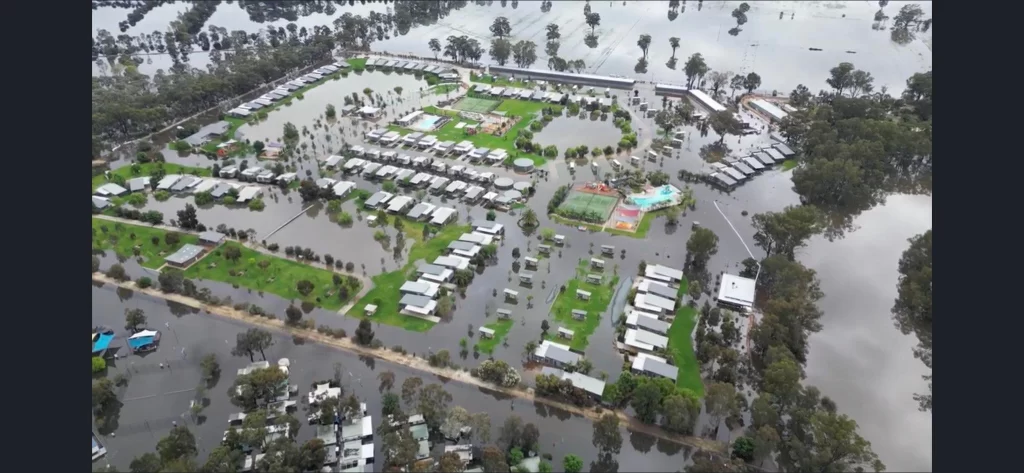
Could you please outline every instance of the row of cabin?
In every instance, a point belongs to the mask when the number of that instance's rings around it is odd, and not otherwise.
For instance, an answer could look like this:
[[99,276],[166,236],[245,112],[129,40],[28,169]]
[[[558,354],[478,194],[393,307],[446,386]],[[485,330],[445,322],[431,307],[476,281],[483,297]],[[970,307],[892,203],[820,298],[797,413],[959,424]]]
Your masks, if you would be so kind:
[[668,347],[668,332],[677,309],[682,302],[680,294],[680,284],[683,277],[682,271],[657,264],[648,264],[642,277],[637,278],[635,285],[636,293],[631,305],[627,306],[624,336],[620,348],[635,355],[644,354],[653,356],[657,360],[664,360],[658,356],[664,354]]
[[414,61],[396,60],[385,58],[380,58],[372,61],[368,61],[366,66],[381,69],[400,70],[410,72],[416,72],[441,75],[442,74],[448,74],[453,72],[452,68],[447,66],[440,66],[421,63]]
[[[411,219],[419,221],[425,221],[438,226],[443,226],[458,220],[459,213],[455,208],[438,206],[425,202],[418,202],[413,197],[405,196],[397,196],[385,191],[378,191],[370,196],[364,203],[365,208],[372,210],[384,210],[389,213],[403,215]],[[375,216],[371,215],[368,219],[374,220]]]
[[478,94],[509,99],[529,100],[550,103],[564,104],[569,100],[569,95],[561,92],[547,92],[539,88],[535,89],[527,89],[510,87],[492,86],[488,84],[475,84],[472,91]]
[[165,191],[178,194],[193,194],[203,192],[209,192],[216,200],[228,195],[233,189],[239,193],[236,202],[243,203],[261,196],[264,190],[258,186],[247,186],[243,184],[189,175],[168,174],[154,184],[149,176],[136,177],[126,181],[124,186],[111,182],[102,185],[97,188],[92,196],[93,204],[99,211],[113,205],[111,198],[135,192],[143,192],[151,189],[155,191]]
[[346,62],[340,61],[321,67],[304,75],[288,81],[280,85],[256,99],[241,105],[229,111],[228,115],[239,118],[245,118],[263,108],[272,106],[275,102],[286,98],[295,92],[310,85],[321,81],[335,73],[350,67]]
[[771,147],[767,147],[746,157],[740,158],[733,157],[725,158],[722,162],[712,163],[715,171],[708,175],[714,184],[725,190],[732,190],[742,183],[754,177],[761,172],[795,156],[795,152],[784,143],[776,143]]
[[[477,182],[484,185],[490,185],[496,178],[495,174],[489,171],[479,172],[472,167],[461,165],[448,166],[444,161],[436,161],[428,156],[412,156],[391,151],[384,151],[376,149],[367,149],[361,146],[354,146],[349,150],[351,158],[345,162],[340,156],[330,156],[324,164],[330,169],[340,168],[346,173],[353,173],[360,172],[367,178],[383,178],[392,179],[414,185],[422,183],[422,178],[417,182],[413,182],[413,178],[418,174],[428,171],[435,174],[461,178],[468,181]],[[410,166],[414,169],[406,169],[399,166]]]
[[491,149],[484,147],[477,147],[471,141],[465,140],[457,143],[453,141],[439,141],[436,136],[426,134],[422,132],[414,132],[403,135],[397,131],[390,131],[379,128],[364,133],[364,137],[370,142],[379,144],[380,146],[393,148],[398,147],[410,148],[432,153],[441,156],[460,157],[465,156],[472,162],[486,162],[493,165],[499,164],[509,157],[508,151],[500,148]]

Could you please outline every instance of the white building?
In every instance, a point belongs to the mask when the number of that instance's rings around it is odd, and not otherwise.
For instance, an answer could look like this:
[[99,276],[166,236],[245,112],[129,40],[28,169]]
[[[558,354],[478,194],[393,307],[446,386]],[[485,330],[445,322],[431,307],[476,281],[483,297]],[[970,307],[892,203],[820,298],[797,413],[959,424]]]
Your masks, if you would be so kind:
[[720,289],[716,299],[719,304],[732,308],[743,310],[748,310],[753,307],[756,290],[756,281],[752,279],[728,274],[723,274]]

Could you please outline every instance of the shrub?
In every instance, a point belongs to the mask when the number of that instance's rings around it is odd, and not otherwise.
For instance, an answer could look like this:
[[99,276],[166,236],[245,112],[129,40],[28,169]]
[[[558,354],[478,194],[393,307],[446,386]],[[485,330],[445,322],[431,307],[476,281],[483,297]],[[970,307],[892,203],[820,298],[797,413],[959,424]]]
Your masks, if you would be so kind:
[[154,198],[158,201],[165,201],[169,199],[171,195],[168,191],[164,190],[159,190],[154,193]]
[[138,287],[143,289],[148,288],[152,286],[152,282],[151,278],[145,276],[140,278],[136,281],[136,283]]
[[103,358],[99,357],[92,357],[92,373],[95,374],[102,372],[106,369],[106,362]]
[[172,150],[186,152],[192,150],[192,146],[187,142],[183,140],[179,140],[172,142],[169,146]]
[[347,226],[351,226],[353,223],[353,219],[352,215],[347,212],[342,211],[337,217],[338,225]]
[[248,207],[250,210],[257,211],[261,211],[265,209],[265,204],[261,199],[257,198],[249,202]]

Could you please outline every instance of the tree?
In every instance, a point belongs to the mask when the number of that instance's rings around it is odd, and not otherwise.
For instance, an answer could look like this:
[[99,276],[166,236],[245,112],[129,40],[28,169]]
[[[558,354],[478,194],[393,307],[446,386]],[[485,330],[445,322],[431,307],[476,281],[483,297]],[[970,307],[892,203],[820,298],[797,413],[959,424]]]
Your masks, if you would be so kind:
[[513,58],[518,67],[522,68],[526,68],[533,64],[537,60],[536,49],[536,45],[534,42],[521,40],[512,46],[512,52]]
[[482,448],[482,466],[484,471],[488,473],[509,473],[509,467],[506,461],[506,455],[496,447],[489,445]]
[[744,87],[748,93],[752,93],[754,89],[758,88],[761,84],[761,79],[759,75],[755,72],[751,72],[747,74],[744,80]]
[[551,23],[546,26],[546,37],[547,41],[555,41],[560,38],[559,25],[554,23]]
[[830,70],[830,77],[826,81],[827,84],[836,90],[836,94],[841,96],[845,90],[853,86],[853,78],[854,64],[847,62],[843,62]]
[[188,230],[195,230],[199,224],[196,212],[196,208],[190,204],[186,204],[184,209],[177,212],[177,221],[179,227]]
[[309,296],[313,291],[315,287],[313,283],[308,280],[302,279],[304,280],[299,280],[296,284],[296,290],[304,297]]
[[684,72],[687,78],[687,88],[694,88],[696,82],[707,73],[709,69],[704,60],[703,56],[699,53],[695,53],[689,57],[684,66]]
[[163,466],[159,458],[155,453],[147,452],[140,456],[133,459],[129,465],[129,470],[133,473],[145,473],[162,471]]
[[567,454],[563,459],[563,470],[567,473],[578,473],[582,471],[583,466],[583,462],[581,458],[574,454]]
[[254,353],[259,350],[265,361],[266,357],[263,351],[273,345],[273,339],[271,334],[264,330],[256,328],[251,328],[243,333],[239,333],[236,338],[236,345],[231,352],[233,356],[242,356],[247,355],[250,357],[250,361],[254,361]]
[[[666,218],[666,222],[670,225],[677,225],[679,221],[680,214],[681,212],[678,206],[671,206],[664,209],[663,212]],[[697,282],[698,281],[693,281],[691,285]]]
[[705,401],[706,409],[711,419],[711,422],[717,433],[720,422],[734,412],[738,407],[736,403],[736,389],[734,385],[728,383],[714,382],[707,386],[705,394]]
[[156,448],[162,463],[166,464],[172,461],[187,457],[194,457],[197,453],[195,438],[186,426],[176,426],[169,432],[167,436],[158,441]]
[[682,124],[682,121],[678,114],[666,109],[661,109],[655,115],[655,122],[664,132],[665,136],[670,136],[671,132],[677,127]]
[[129,278],[123,266],[115,262],[107,271],[105,275],[111,278],[121,282],[127,281]]
[[738,8],[734,9],[731,14],[737,21],[737,26],[741,26],[747,22],[746,12],[749,12],[750,7],[746,2],[739,4]]
[[440,41],[436,38],[431,38],[428,43],[429,48],[435,55],[435,59],[437,59],[437,55],[442,49]]
[[769,458],[772,453],[776,451],[781,440],[776,429],[768,425],[764,425],[756,430],[752,439],[753,447],[751,454],[752,458],[762,464],[765,459]]
[[525,451],[537,451],[540,434],[539,429],[532,423],[526,423],[523,427],[521,434],[521,439],[520,443]]
[[521,223],[523,227],[531,228],[535,227],[539,224],[537,216],[535,211],[530,208],[526,208],[522,215]]
[[465,466],[459,456],[456,452],[445,452],[440,458],[437,469],[439,472],[450,473],[448,472],[456,473],[460,473],[465,470]]
[[355,332],[354,338],[357,343],[364,346],[369,346],[374,339],[374,335],[371,322],[368,318],[362,318]]
[[648,50],[650,45],[652,41],[652,37],[648,34],[641,34],[638,40],[637,44],[642,51],[644,60],[648,57]]
[[447,415],[443,423],[440,428],[440,431],[445,438],[452,439],[457,438],[461,435],[461,431],[464,427],[468,426],[472,418],[467,410],[459,406],[455,406],[449,410]]
[[92,359],[92,373],[95,374],[102,372],[106,369],[106,362],[104,358],[95,355]]
[[607,412],[602,415],[598,421],[594,423],[592,438],[592,444],[602,452],[618,454],[621,450],[622,438],[619,428],[619,418],[615,413]]
[[125,329],[133,332],[137,332],[141,329],[138,327],[146,325],[147,319],[142,308],[138,308],[130,309],[126,308],[124,312],[126,321]]
[[669,183],[670,178],[668,174],[662,171],[652,171],[647,174],[647,179],[651,184],[653,186],[661,186]]
[[[898,285],[898,296],[892,309],[893,318],[896,326],[903,334],[914,334],[918,340],[918,345],[914,350],[914,355],[924,363],[928,369],[932,369],[932,229],[926,232],[909,239],[910,246],[902,255],[898,265],[899,276]],[[929,381],[929,395],[915,395],[922,410],[930,410],[932,401],[931,385]],[[930,380],[930,375],[925,378]]]
[[418,410],[423,415],[427,425],[432,430],[438,430],[448,413],[449,405],[453,399],[450,393],[444,390],[443,386],[435,383],[425,386],[420,390],[418,398]]
[[732,459],[723,456],[715,455],[702,451],[695,453],[692,457],[692,463],[685,468],[685,473],[738,473],[746,471],[745,465]]
[[802,84],[798,84],[794,90],[790,93],[790,105],[799,108],[810,105],[814,97],[813,95],[806,86]]
[[676,52],[676,51],[680,46],[680,38],[676,37],[670,37],[669,39],[670,45],[672,49],[672,56],[671,56],[674,60]]
[[809,422],[809,430],[806,435],[802,435],[803,439],[791,439],[789,453],[796,471],[863,471],[868,468],[876,472],[885,470],[885,466],[871,449],[871,444],[856,432],[857,423],[847,416],[820,410],[811,415]]
[[916,73],[906,80],[906,88],[902,94],[903,100],[914,109],[919,119],[924,120],[931,120],[932,114],[932,101],[933,95],[932,88],[932,70],[924,73]]
[[224,250],[224,258],[233,262],[237,262],[241,258],[242,254],[240,248],[234,245],[227,245]]
[[522,447],[521,443],[523,424],[522,419],[516,415],[510,415],[505,421],[499,431],[498,443],[504,451],[517,447]]
[[497,38],[493,40],[492,39],[489,53],[493,60],[500,65],[505,65],[512,52],[512,43],[507,39],[501,38]]
[[742,75],[737,74],[731,78],[729,84],[729,88],[733,91],[732,95],[734,98],[736,90],[744,90],[745,88],[746,77]]
[[389,391],[382,396],[382,414],[385,416],[393,416],[397,415],[401,412],[400,397],[396,394]]
[[708,124],[720,137],[718,143],[723,143],[727,135],[734,135],[742,133],[743,127],[742,123],[737,119],[733,113],[727,110],[712,112],[708,119]]
[[185,281],[184,274],[181,270],[174,268],[162,270],[158,276],[158,281],[161,291],[168,293],[179,293],[183,291]]
[[713,231],[704,227],[698,227],[693,232],[687,242],[686,246],[690,260],[699,267],[704,267],[711,256],[717,253],[718,237]]
[[700,413],[700,402],[696,394],[687,389],[680,389],[677,393],[671,394],[663,399],[661,408],[662,418],[662,425],[668,430],[679,433],[688,435],[693,433],[695,425]]
[[417,457],[419,448],[419,444],[412,435],[408,427],[403,427],[395,430],[384,435],[382,442],[382,449],[385,455],[385,461],[388,465],[397,466],[405,466],[415,461]]
[[234,404],[248,411],[268,405],[284,393],[286,389],[285,383],[289,377],[275,365],[264,369],[257,369],[247,374],[237,377],[230,393]]
[[592,28],[591,34],[593,35],[596,27],[600,25],[601,18],[599,14],[595,12],[585,14],[585,20],[586,24]]
[[511,26],[508,19],[504,16],[500,16],[495,18],[490,28],[491,33],[499,38],[503,38],[511,34]]
[[656,420],[661,408],[661,404],[663,397],[663,393],[655,383],[645,382],[640,385],[633,393],[630,406],[634,409],[639,420],[646,423],[652,423]]
[[715,71],[711,71],[708,75],[710,82],[712,93],[712,97],[716,97],[720,91],[726,86],[732,76],[732,72]]
[[389,391],[393,388],[395,380],[395,373],[389,370],[379,373],[377,377],[380,382],[378,390],[381,394],[385,391]]
[[765,251],[767,256],[776,253],[786,255],[790,260],[795,259],[795,250],[805,245],[807,239],[823,230],[824,226],[824,215],[814,206],[788,206],[782,212],[770,212],[755,214],[752,218],[752,224],[756,231],[754,238],[755,243]]
[[287,321],[291,324],[297,324],[301,321],[303,314],[301,310],[297,307],[290,304],[286,309],[286,315]]

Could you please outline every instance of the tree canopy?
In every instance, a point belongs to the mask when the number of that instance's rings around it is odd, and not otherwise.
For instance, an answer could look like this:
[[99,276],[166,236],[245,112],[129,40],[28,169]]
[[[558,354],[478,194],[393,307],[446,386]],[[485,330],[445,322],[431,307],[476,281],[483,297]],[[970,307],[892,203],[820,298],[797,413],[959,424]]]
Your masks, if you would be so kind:
[[[904,334],[914,334],[918,340],[918,345],[914,350],[915,357],[919,358],[930,370],[932,366],[932,230],[909,239],[910,245],[904,252],[898,264],[899,277],[898,288],[898,296],[892,309],[893,317],[897,328]],[[929,380],[929,393],[915,395],[922,410],[930,410],[932,406],[931,383]],[[927,374],[926,379],[930,380],[931,376]]]

